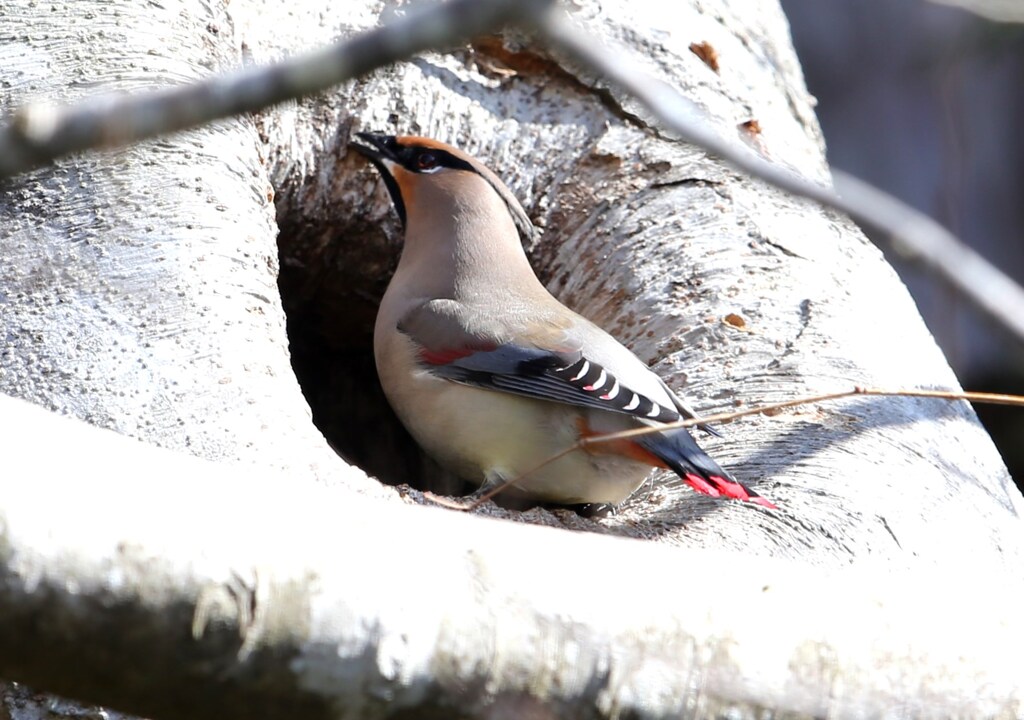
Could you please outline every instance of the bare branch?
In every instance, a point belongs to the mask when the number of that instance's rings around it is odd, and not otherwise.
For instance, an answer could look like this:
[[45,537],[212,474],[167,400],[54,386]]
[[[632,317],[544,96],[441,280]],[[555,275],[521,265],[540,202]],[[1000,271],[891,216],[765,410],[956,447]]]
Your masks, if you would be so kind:
[[835,173],[842,195],[808,180],[779,165],[769,163],[744,146],[718,134],[701,109],[669,85],[653,77],[620,48],[606,47],[575,26],[561,13],[551,11],[540,29],[552,44],[640,101],[662,125],[684,140],[710,151],[738,169],[793,194],[805,197],[847,214],[859,223],[880,230],[897,251],[929,267],[976,305],[1013,333],[1019,342],[1024,343],[1024,290],[1010,278],[932,219],[890,196],[844,174]]
[[431,501],[448,508],[463,511],[475,510],[494,497],[550,464],[575,451],[591,446],[654,434],[677,428],[690,428],[712,423],[727,423],[737,419],[764,414],[772,415],[782,410],[803,405],[839,400],[858,396],[931,398],[952,401],[967,401],[979,403],[1024,407],[1024,396],[998,393],[908,389],[890,390],[875,388],[856,387],[849,390],[798,397],[790,400],[747,408],[743,410],[704,416],[651,426],[639,427],[612,433],[584,437],[525,472],[515,477],[507,479],[469,502],[459,502],[428,493],[424,495]]
[[540,32],[553,44],[641,101],[663,125],[687,141],[707,149],[741,170],[789,192],[842,211],[864,225],[880,230],[900,253],[929,267],[1024,342],[1024,289],[934,221],[892,197],[844,174],[836,173],[843,195],[766,161],[747,148],[718,134],[700,109],[667,84],[652,77],[622,51],[599,44],[552,8],[552,0],[455,0],[435,6],[414,8],[406,17],[327,48],[266,67],[245,70],[192,85],[134,96],[104,96],[67,108],[33,104],[19,110],[0,130],[0,177],[25,171],[80,150],[125,144],[241,113],[255,111],[282,101],[317,92],[421,51],[449,45],[511,22],[530,24],[539,20]]
[[835,206],[851,215],[862,225],[879,231],[890,242],[892,249],[910,261],[926,266],[1005,327],[1013,332],[1019,340],[1024,340],[1024,291],[1021,286],[933,219],[864,181],[833,168],[833,176],[841,196]]
[[252,68],[185,86],[128,96],[121,94],[100,96],[73,106],[29,105],[18,110],[0,129],[0,178],[33,169],[72,153],[88,149],[123,145],[172,132],[188,129],[220,118],[257,111],[280,102],[316,93],[422,51],[449,46],[480,34],[493,31],[512,21],[527,22],[547,8],[553,0],[454,0],[443,4],[414,6],[405,17],[331,46],[265,67]]

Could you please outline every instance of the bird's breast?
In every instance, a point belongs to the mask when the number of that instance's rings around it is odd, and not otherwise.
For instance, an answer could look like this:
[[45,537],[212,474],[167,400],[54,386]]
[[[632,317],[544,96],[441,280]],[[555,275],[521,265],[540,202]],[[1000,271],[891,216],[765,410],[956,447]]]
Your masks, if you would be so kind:
[[[506,479],[524,477],[510,492],[524,493],[537,499],[565,503],[618,503],[634,491],[651,469],[641,458],[579,450],[557,457],[574,446],[584,432],[592,431],[594,424],[587,409],[463,385],[435,376],[419,362],[418,347],[410,338],[397,331],[375,339],[375,356],[382,386],[396,414],[425,451],[460,476],[477,485],[494,476]],[[627,419],[613,417],[609,419],[616,428]]]

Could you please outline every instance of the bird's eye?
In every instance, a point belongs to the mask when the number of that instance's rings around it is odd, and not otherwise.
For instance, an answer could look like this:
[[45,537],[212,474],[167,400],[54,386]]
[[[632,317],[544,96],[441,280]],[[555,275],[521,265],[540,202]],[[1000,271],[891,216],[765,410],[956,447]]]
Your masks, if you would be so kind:
[[416,165],[419,170],[431,170],[439,166],[439,158],[435,153],[429,152],[421,152],[416,158]]

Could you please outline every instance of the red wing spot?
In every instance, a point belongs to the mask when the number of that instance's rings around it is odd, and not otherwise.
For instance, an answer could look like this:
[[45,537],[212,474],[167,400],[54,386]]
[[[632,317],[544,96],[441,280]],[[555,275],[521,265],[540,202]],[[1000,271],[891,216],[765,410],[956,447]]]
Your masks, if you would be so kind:
[[473,353],[473,350],[459,349],[433,351],[423,348],[419,352],[420,359],[428,364],[437,365],[442,365],[467,356]]
[[487,352],[496,349],[495,345],[490,346],[453,348],[433,350],[423,347],[419,349],[419,356],[422,361],[428,364],[435,365],[443,365],[474,354],[478,352]]

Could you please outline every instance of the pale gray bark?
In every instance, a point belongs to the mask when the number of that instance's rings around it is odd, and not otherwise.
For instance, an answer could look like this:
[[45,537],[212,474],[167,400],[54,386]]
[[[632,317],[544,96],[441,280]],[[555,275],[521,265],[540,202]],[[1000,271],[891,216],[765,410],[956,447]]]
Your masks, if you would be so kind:
[[[697,551],[498,522],[434,509],[395,506],[350,494],[342,505],[333,489],[306,485],[281,494],[284,476],[169,453],[5,398],[0,400],[0,431],[17,443],[9,457],[21,467],[33,461],[39,476],[6,474],[0,482],[3,494],[0,590],[0,674],[63,692],[163,718],[618,717],[763,717],[767,711],[790,717],[1018,717],[1024,705],[1020,575],[999,576],[982,566],[955,561],[894,572],[892,564],[871,562],[825,569],[799,562],[710,550]],[[67,453],[35,457],[30,448],[35,436],[62,436]],[[150,488],[136,481],[139,466],[150,467],[150,482],[178,490],[153,504]],[[96,452],[110,459],[104,466],[80,462]],[[96,496],[120,501],[93,504]]]
[[[371,129],[431,135],[477,154],[505,178],[546,233],[532,254],[542,276],[559,298],[616,334],[706,413],[859,384],[955,387],[955,381],[892,270],[848,222],[740,177],[705,154],[662,136],[631,99],[517,36],[414,59],[314,99],[119,153],[78,159],[20,180],[6,191],[0,288],[6,337],[0,370],[2,391],[156,444],[213,459],[286,469],[288,481],[214,481],[221,470],[84,435],[5,408],[12,472],[4,476],[5,596],[31,622],[1,623],[3,674],[51,689],[167,716],[252,714],[297,701],[308,715],[381,717],[415,707],[483,716],[512,701],[547,712],[671,716],[764,708],[851,717],[901,703],[912,717],[1020,709],[1021,688],[1000,663],[1019,647],[1020,628],[1002,604],[973,616],[963,635],[944,620],[993,596],[1010,606],[1020,589],[995,587],[998,576],[1019,577],[1022,545],[1019,495],[969,408],[921,400],[861,399],[742,422],[703,444],[722,462],[781,506],[778,512],[697,497],[670,481],[645,488],[616,516],[596,522],[538,512],[513,517],[738,553],[700,555],[586,536],[573,537],[364,502],[342,492],[299,488],[307,478],[365,480],[324,451],[290,373],[274,273],[273,186],[291,308],[341,361],[321,386],[372,406],[349,378],[366,364],[369,324],[401,237],[375,175],[345,149],[351,129]],[[50,28],[24,35],[11,102],[37,91],[80,94],[75,73],[128,87],[154,75],[187,79],[246,56],[259,62],[369,27],[401,5],[254,1],[207,7],[171,2],[162,8],[11,5],[26,26]],[[821,141],[779,9],[769,2],[615,2],[573,4],[570,15],[598,36],[619,42],[766,155],[814,179],[827,180]],[[99,675],[100,662],[54,678],[67,643],[39,629],[59,618],[96,658],[142,664],[147,672]],[[374,405],[340,431],[395,454]],[[184,632],[202,606],[224,614],[195,645]],[[882,568],[851,577],[810,569],[871,557]],[[974,591],[962,605],[942,583],[970,565]],[[720,53],[717,74],[687,49],[703,40]],[[926,575],[915,595],[887,573],[908,568]],[[31,486],[25,466],[38,456],[43,477],[66,473],[59,483]],[[35,514],[59,491],[74,512],[48,518]],[[166,693],[195,693],[195,707],[156,705]],[[126,608],[103,625],[89,614],[106,605]],[[120,504],[86,507],[89,489]],[[45,75],[45,57],[68,75]],[[969,706],[976,684],[992,691]],[[414,462],[386,468],[395,480]],[[876,631],[867,644],[856,623]],[[759,134],[738,127],[755,118]],[[906,647],[928,648],[910,661]]]
[[[284,257],[322,269],[321,284],[307,292],[335,310],[322,333],[341,346],[352,334],[352,308],[366,316],[355,324],[366,332],[400,233],[379,183],[373,205],[364,201],[375,175],[344,148],[352,129],[390,130],[439,137],[477,154],[506,178],[546,234],[532,254],[540,273],[560,299],[620,337],[706,413],[856,385],[958,387],[903,287],[878,253],[849,222],[737,176],[700,152],[656,136],[633,101],[529,46],[511,40],[478,42],[470,50],[426,57],[375,75],[345,92],[268,116],[270,144],[289,152],[270,156],[284,222],[299,216],[303,228],[285,238]],[[1019,558],[1019,495],[970,408],[937,400],[856,400],[735,424],[722,440],[704,440],[714,455],[785,507],[778,516],[694,496],[674,483],[639,493],[622,514],[601,523],[608,530],[694,546],[735,547],[747,552],[801,556],[820,563],[872,554],[900,563],[916,557],[981,556],[1015,566]],[[603,2],[600,12],[585,4],[571,16],[600,37],[632,43],[639,57],[708,110],[724,131],[742,134],[741,123],[756,118],[762,131],[748,138],[762,153],[814,179],[828,180],[820,135],[777,7],[751,12],[747,3],[683,6],[668,11],[659,4]],[[703,41],[718,49],[721,68],[716,74],[687,49],[690,43]]]
[[[360,474],[338,462],[311,424],[289,364],[277,276],[273,191],[262,162],[260,141],[252,118],[240,118],[114,153],[92,154],[8,182],[0,199],[0,236],[3,346],[0,367],[0,391],[163,446],[210,458],[237,458],[295,470],[297,476],[358,480]],[[66,101],[103,89],[125,91],[193,80],[240,62],[230,16],[222,3],[206,5],[183,1],[154,5],[81,2],[72,4],[4,3],[2,23],[12,38],[3,43],[5,90],[1,107],[7,111],[29,100]]]

